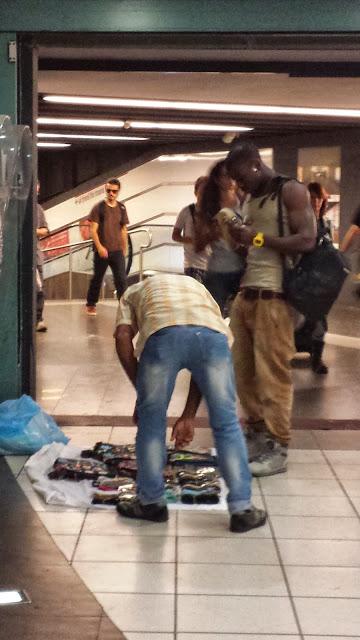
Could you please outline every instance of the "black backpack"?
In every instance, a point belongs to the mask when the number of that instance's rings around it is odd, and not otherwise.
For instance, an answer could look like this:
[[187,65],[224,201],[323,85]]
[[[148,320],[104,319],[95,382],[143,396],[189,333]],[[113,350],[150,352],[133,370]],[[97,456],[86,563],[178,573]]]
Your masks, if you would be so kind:
[[[287,264],[286,258],[282,255],[283,267],[283,288],[286,299],[295,309],[307,318],[317,320],[327,315],[339,294],[350,269],[346,259],[342,253],[334,247],[330,237],[326,234],[318,232],[315,246],[313,250],[302,254],[298,261],[291,267]],[[284,178],[279,181],[279,186],[276,193],[278,201],[278,218],[279,236],[284,237],[284,226],[282,206],[282,187],[289,178]]]

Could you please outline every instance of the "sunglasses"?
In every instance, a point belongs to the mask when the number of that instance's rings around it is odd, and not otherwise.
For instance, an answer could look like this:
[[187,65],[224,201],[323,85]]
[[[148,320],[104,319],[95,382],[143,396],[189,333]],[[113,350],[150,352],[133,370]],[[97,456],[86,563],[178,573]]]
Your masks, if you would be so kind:
[[113,189],[107,188],[106,191],[106,193],[113,193],[115,194],[119,192],[119,189]]

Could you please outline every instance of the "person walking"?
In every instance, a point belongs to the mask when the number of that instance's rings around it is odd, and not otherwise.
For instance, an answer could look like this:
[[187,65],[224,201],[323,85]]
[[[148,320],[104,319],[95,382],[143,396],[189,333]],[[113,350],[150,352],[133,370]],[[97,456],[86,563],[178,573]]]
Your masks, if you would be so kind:
[[125,256],[127,249],[127,230],[126,226],[129,222],[125,205],[117,200],[121,187],[120,181],[113,177],[105,185],[106,196],[104,200],[96,204],[91,211],[89,218],[91,222],[90,230],[94,245],[94,273],[88,289],[86,305],[86,313],[90,316],[96,316],[96,305],[99,298],[101,286],[106,271],[109,265],[113,274],[117,298],[120,299],[127,286],[125,263]]

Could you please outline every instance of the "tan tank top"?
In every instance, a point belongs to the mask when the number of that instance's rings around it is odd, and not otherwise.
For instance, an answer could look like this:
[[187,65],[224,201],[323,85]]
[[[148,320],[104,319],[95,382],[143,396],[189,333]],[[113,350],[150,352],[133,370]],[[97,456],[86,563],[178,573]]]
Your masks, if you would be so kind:
[[[283,270],[281,256],[278,252],[273,249],[266,247],[258,248],[250,245],[248,252],[246,272],[241,282],[241,287],[251,287],[262,288],[280,292],[282,291],[282,286]],[[244,221],[249,224],[257,232],[261,232],[265,235],[279,237],[278,220],[278,201],[277,196],[272,200],[270,196],[264,201],[264,195],[257,198],[252,198],[244,204],[243,211]],[[289,228],[287,211],[283,203],[284,235],[289,235]],[[259,205],[263,202],[262,206]]]

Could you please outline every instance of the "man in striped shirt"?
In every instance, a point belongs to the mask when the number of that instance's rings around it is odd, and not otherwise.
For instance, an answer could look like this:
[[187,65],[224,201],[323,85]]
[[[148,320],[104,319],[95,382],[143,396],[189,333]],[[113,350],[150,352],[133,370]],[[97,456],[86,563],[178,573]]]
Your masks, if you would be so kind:
[[[197,404],[202,394],[206,401],[216,446],[220,470],[229,490],[227,498],[230,515],[230,529],[235,532],[242,532],[263,525],[267,514],[251,505],[251,476],[248,466],[246,445],[237,416],[232,361],[227,339],[227,327],[223,320],[218,306],[204,286],[191,277],[179,275],[159,274],[129,287],[120,300],[117,314],[115,336],[117,353],[120,361],[137,392],[135,416],[138,427],[136,442],[138,469],[137,483],[138,497],[133,503],[118,503],[118,512],[126,517],[165,522],[169,518],[164,496],[163,470],[166,453],[166,415],[178,372],[184,368],[190,370],[197,387],[192,384],[192,401]],[[189,443],[192,439],[181,421],[174,429],[172,437],[179,448]],[[134,350],[133,338],[138,334],[138,341]]]

